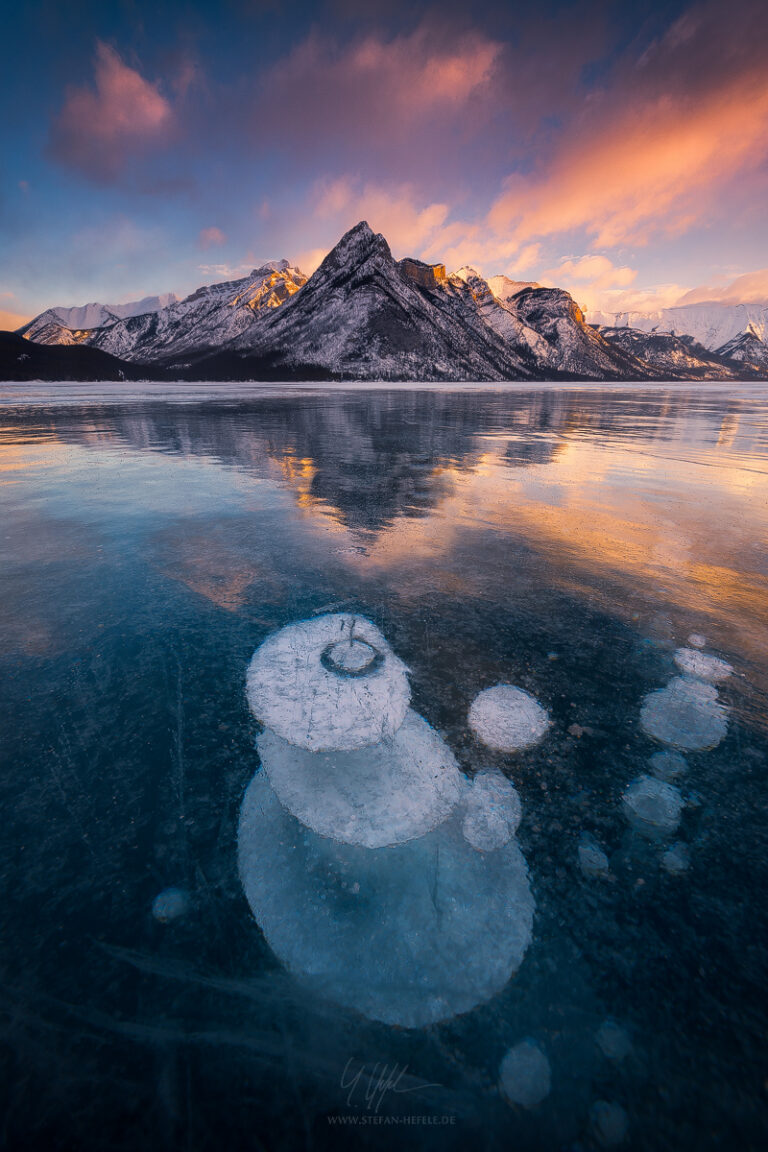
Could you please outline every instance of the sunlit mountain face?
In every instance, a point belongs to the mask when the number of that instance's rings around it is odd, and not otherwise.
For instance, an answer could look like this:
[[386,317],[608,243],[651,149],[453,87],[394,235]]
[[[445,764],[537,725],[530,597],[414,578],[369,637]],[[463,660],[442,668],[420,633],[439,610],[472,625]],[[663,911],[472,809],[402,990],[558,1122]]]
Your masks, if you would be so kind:
[[18,47],[2,70],[8,115],[3,122],[1,325],[12,330],[53,308],[67,312],[73,332],[89,330],[105,309],[119,316],[134,303],[187,297],[202,285],[236,281],[280,258],[309,276],[347,228],[364,219],[387,237],[395,258],[412,257],[453,270],[469,267],[491,282],[555,286],[569,291],[592,323],[692,335],[712,351],[746,334],[762,340],[768,291],[765,212],[768,93],[765,77],[766,31],[759,0],[652,3],[638,16],[620,4],[549,2],[526,9],[492,1],[470,12],[465,4],[343,4],[255,5],[165,4],[160,12],[142,0],[127,9],[86,3],[65,14],[47,0],[39,0],[8,13],[7,39]]

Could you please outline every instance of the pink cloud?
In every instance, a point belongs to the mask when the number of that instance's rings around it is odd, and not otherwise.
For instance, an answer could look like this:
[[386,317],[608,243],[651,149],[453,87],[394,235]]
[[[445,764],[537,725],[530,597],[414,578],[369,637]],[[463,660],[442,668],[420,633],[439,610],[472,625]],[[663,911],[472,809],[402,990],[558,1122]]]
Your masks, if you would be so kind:
[[217,246],[221,246],[226,243],[227,237],[221,229],[215,226],[211,226],[200,231],[198,239],[199,246],[204,250]]
[[726,7],[714,0],[694,5],[636,60],[629,50],[598,90],[579,103],[550,149],[531,174],[511,176],[488,216],[488,223],[503,240],[520,243],[582,229],[597,247],[647,243],[652,236],[680,234],[694,226],[706,224],[728,209],[724,194],[737,191],[751,172],[756,172],[768,159],[768,75],[764,65],[768,36],[761,5],[754,0]]
[[716,301],[729,304],[750,303],[768,303],[768,268],[740,275],[728,284],[721,286],[701,286],[690,290],[676,300],[679,305]]
[[136,70],[127,66],[113,48],[99,41],[96,50],[94,86],[69,87],[64,105],[51,127],[51,150],[57,159],[95,179],[109,182],[117,177],[132,157],[167,140],[174,121],[173,109],[156,84],[147,80]]
[[448,214],[448,206],[443,203],[422,204],[409,184],[388,188],[370,182],[363,184],[351,177],[346,176],[330,181],[321,181],[314,188],[314,214],[317,219],[332,223],[334,230],[342,232],[362,219],[366,219],[374,230],[383,233],[397,255],[419,254],[438,233]]
[[[461,114],[480,93],[489,96],[502,45],[474,32],[453,43],[440,38],[424,24],[409,35],[387,40],[373,34],[344,47],[314,32],[265,75],[262,86],[264,99],[260,104],[258,129],[307,147],[327,146],[331,137],[349,146],[400,144],[419,126]],[[267,108],[267,123],[262,119]]]

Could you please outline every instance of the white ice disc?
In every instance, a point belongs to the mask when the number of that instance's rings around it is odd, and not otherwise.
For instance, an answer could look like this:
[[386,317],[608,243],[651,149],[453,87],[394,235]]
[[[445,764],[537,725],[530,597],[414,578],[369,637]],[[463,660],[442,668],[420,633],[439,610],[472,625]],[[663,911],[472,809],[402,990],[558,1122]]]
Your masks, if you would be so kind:
[[257,738],[257,746],[263,766],[280,801],[303,824],[323,836],[371,848],[400,843],[425,834],[448,817],[467,785],[450,750],[436,731],[410,709],[397,732],[376,744],[352,751],[311,752],[294,746],[268,729]]
[[542,738],[550,724],[547,712],[530,694],[519,688],[506,684],[500,684],[483,691],[476,697],[471,706],[468,719],[469,725],[478,738],[488,747],[500,751],[513,751],[523,749],[535,744]]
[[313,751],[358,749],[376,743],[394,734],[403,722],[411,698],[406,666],[395,656],[379,630],[368,620],[352,614],[331,614],[287,626],[266,639],[255,652],[247,672],[247,698],[253,714],[264,725],[295,746]]

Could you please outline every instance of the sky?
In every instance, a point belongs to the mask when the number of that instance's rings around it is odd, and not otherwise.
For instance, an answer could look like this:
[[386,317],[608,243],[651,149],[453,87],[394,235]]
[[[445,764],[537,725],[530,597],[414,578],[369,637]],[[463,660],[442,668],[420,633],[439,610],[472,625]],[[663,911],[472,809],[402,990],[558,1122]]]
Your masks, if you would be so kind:
[[6,9],[0,67],[4,114],[0,129],[0,327],[14,327],[53,304],[120,303],[171,290],[181,296],[206,283],[239,277],[270,259],[286,258],[309,274],[346,229],[362,218],[387,237],[395,257],[410,256],[567,288],[587,308],[646,310],[696,300],[768,301],[768,28],[764,0],[664,0],[637,5],[599,0],[483,3],[407,1],[155,0],[27,0]]

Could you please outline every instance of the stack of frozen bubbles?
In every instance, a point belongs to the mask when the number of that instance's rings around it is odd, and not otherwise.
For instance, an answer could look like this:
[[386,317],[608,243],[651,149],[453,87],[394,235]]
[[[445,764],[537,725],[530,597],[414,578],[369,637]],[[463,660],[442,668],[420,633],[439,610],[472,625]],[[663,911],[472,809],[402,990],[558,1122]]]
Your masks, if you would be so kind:
[[241,811],[238,839],[239,869],[246,898],[273,951],[294,974],[317,993],[386,1023],[419,1028],[468,1010],[499,992],[519,966],[530,941],[534,908],[526,863],[514,836],[520,819],[520,798],[501,772],[481,772],[472,783],[461,773],[450,749],[435,730],[411,708],[407,669],[372,622],[351,614],[333,614],[289,625],[267,639],[254,654],[247,673],[248,704],[265,731],[256,739],[261,765],[247,789]]

